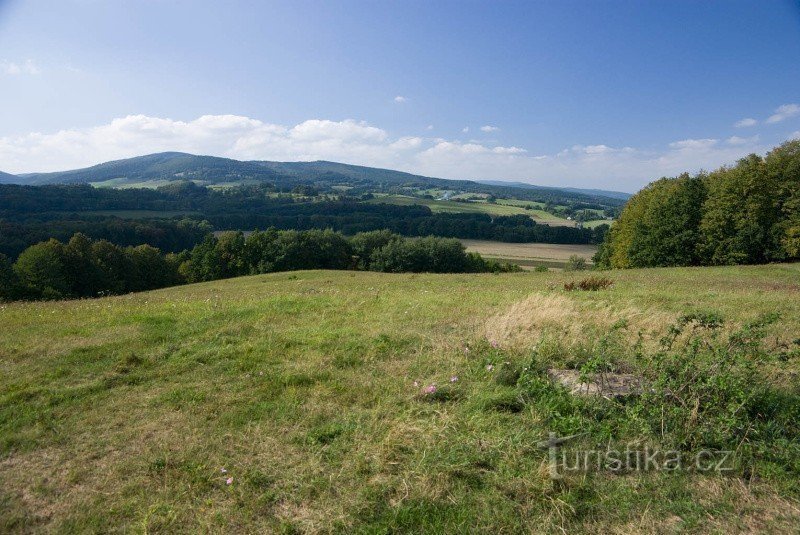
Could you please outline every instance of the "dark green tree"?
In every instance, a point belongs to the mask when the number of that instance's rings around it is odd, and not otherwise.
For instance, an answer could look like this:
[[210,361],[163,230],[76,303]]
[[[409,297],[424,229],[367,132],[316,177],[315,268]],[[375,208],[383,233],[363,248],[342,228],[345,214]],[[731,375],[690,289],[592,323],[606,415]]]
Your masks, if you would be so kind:
[[10,301],[19,297],[19,281],[8,258],[4,255],[0,253],[0,301]]
[[64,246],[56,240],[51,240],[34,245],[22,252],[14,265],[14,270],[19,279],[24,295],[33,298],[58,299],[70,296],[70,284],[66,267]]

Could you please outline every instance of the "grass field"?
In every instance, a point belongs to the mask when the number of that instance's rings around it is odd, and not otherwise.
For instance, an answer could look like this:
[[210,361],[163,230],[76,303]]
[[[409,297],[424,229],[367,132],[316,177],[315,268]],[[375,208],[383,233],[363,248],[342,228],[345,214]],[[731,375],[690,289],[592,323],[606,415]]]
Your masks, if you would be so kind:
[[[599,292],[564,292],[562,285],[583,274],[527,273],[497,275],[398,275],[356,272],[297,272],[248,277],[102,299],[0,305],[0,532],[171,532],[512,533],[797,532],[800,527],[797,421],[783,414],[797,405],[799,360],[792,348],[800,334],[800,266],[774,266],[632,270],[607,273],[614,286]],[[579,444],[600,447],[625,440],[661,445],[679,435],[709,441],[727,409],[714,398],[698,397],[685,410],[676,403],[652,425],[648,403],[664,402],[647,396],[627,403],[603,399],[577,401],[546,382],[542,365],[577,366],[618,347],[614,367],[638,373],[664,364],[652,350],[680,315],[709,310],[724,318],[721,338],[765,314],[780,313],[780,319],[764,327],[765,346],[774,359],[753,360],[757,374],[776,389],[769,419],[731,407],[732,429],[749,417],[734,443],[757,460],[728,475],[676,472],[585,473],[554,480],[548,476],[548,453],[535,445],[550,432],[582,433]],[[694,378],[705,368],[705,346],[692,344],[698,361],[687,370]],[[434,382],[440,387],[435,396],[420,391]],[[695,385],[671,391],[682,399]],[[713,382],[697,386],[720,395]]]
[[476,202],[458,202],[446,200],[437,200],[399,195],[376,195],[371,202],[376,203],[386,203],[406,206],[415,204],[427,206],[435,213],[484,213],[492,215],[526,215],[531,217],[539,223],[563,226],[575,226],[574,222],[553,215],[540,209],[527,210],[515,203],[505,203],[501,200],[496,203]]
[[523,269],[538,266],[561,268],[565,265],[570,256],[575,255],[585,258],[587,263],[591,264],[593,255],[597,252],[597,246],[591,245],[584,245],[528,243],[510,243],[482,240],[465,240],[459,240],[466,246],[468,251],[480,253],[484,257],[519,264]]

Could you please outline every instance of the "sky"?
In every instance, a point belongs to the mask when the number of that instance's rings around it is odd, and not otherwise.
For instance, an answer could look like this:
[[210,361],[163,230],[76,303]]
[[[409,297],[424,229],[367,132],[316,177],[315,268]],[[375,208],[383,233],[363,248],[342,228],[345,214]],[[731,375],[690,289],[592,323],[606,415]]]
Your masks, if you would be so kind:
[[656,178],[718,167],[753,152],[763,154],[777,144],[800,135],[800,2],[795,0],[719,1],[424,1],[410,0],[246,2],[143,0],[0,0],[0,170],[13,173],[51,171],[83,167],[114,159],[170,150],[237,158],[289,161],[318,159],[389,168],[444,178],[521,181],[541,185],[599,188],[633,192]]

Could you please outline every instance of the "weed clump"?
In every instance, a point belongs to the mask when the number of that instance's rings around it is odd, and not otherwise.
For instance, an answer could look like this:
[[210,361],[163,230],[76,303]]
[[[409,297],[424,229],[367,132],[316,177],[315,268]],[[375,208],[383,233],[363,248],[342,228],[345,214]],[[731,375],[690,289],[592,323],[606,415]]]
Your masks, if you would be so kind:
[[796,386],[783,388],[772,385],[758,365],[781,366],[781,354],[765,350],[766,328],[778,318],[771,314],[748,323],[726,337],[720,332],[725,320],[718,314],[710,312],[686,314],[670,327],[659,348],[648,354],[640,348],[627,348],[623,338],[610,334],[588,352],[583,361],[574,363],[574,368],[582,374],[600,374],[626,366],[640,376],[642,387],[639,395],[623,400],[571,396],[565,388],[552,382],[542,370],[544,361],[538,352],[518,383],[532,401],[551,431],[564,435],[583,433],[595,444],[631,442],[658,445],[661,449],[693,453],[708,451],[731,452],[733,474],[748,479],[754,474],[769,475],[788,482],[800,477],[800,391]]
[[569,291],[579,290],[584,291],[596,291],[608,288],[613,285],[613,281],[607,277],[601,276],[591,276],[578,282],[572,281],[564,284],[564,290]]

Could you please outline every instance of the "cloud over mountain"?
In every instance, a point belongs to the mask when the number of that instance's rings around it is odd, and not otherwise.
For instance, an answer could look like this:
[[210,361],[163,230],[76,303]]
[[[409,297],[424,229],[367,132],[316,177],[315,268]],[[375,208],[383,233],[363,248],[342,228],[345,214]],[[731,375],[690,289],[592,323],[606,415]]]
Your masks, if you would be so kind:
[[328,160],[407,171],[425,175],[449,178],[519,180],[551,185],[574,185],[634,190],[656,178],[730,163],[750,152],[765,150],[758,143],[758,137],[746,138],[731,137],[724,144],[715,139],[688,139],[676,141],[659,149],[639,149],[631,147],[614,147],[603,144],[577,145],[553,154],[536,154],[523,147],[498,145],[484,142],[413,136],[398,136],[363,121],[310,119],[290,127],[236,115],[206,115],[187,121],[131,114],[94,127],[0,138],[0,159],[6,172],[51,171],[82,167],[105,161],[161,151],[177,151],[229,157],[238,159],[292,161]]

